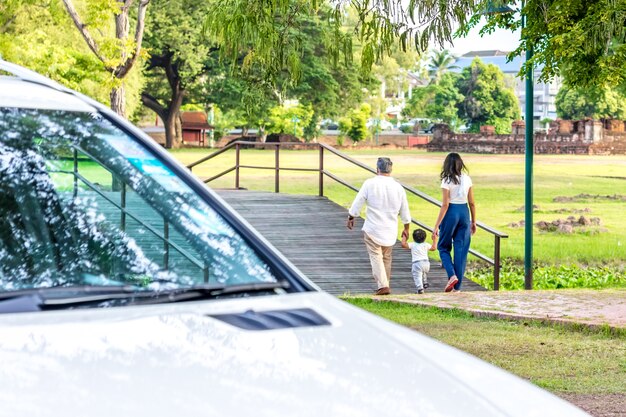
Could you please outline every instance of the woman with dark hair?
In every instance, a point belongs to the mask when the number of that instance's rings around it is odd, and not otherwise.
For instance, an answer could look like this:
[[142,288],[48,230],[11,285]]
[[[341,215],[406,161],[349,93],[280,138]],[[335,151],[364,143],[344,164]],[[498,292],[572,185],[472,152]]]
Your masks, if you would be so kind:
[[[458,153],[449,153],[445,159],[441,173],[442,205],[434,228],[433,239],[439,238],[438,248],[443,266],[446,270],[449,279],[445,288],[444,292],[459,291],[464,275],[471,237],[476,231],[476,212],[471,179],[467,173],[467,169]],[[450,252],[454,247],[454,261],[452,258]]]

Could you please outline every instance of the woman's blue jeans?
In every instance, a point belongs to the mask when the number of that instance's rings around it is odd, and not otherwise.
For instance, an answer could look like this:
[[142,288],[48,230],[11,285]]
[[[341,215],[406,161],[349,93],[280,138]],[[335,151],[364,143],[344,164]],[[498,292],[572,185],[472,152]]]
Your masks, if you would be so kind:
[[[464,275],[471,238],[471,227],[469,210],[467,204],[449,204],[448,209],[440,225],[438,248],[441,260],[449,278],[456,275],[458,282],[454,288],[459,291]],[[454,247],[454,261],[452,258],[451,251]]]

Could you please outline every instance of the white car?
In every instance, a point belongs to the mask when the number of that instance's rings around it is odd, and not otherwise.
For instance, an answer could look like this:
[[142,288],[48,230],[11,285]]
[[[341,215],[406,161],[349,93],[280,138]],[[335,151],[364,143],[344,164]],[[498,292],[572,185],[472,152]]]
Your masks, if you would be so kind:
[[0,60],[0,70],[14,75],[0,78],[0,416],[268,416],[357,417],[456,416],[576,417],[588,415],[541,389],[483,361],[403,327],[363,311],[320,291],[222,200],[141,131],[96,102],[18,66]]

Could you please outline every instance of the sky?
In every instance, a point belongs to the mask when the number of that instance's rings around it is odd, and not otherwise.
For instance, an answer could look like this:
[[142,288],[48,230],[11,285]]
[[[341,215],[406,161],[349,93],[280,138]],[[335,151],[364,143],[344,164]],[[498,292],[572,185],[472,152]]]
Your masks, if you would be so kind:
[[501,29],[497,29],[493,34],[481,37],[479,33],[480,28],[473,28],[466,38],[459,38],[454,40],[454,44],[445,46],[455,55],[460,56],[470,51],[485,50],[494,50],[511,51],[515,49],[519,43],[520,35],[519,31],[513,32]]

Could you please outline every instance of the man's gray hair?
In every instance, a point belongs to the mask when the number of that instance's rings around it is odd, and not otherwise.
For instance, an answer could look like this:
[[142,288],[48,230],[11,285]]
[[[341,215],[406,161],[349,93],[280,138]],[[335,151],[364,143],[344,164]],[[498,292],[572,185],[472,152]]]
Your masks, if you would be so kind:
[[389,157],[379,157],[377,161],[377,170],[381,173],[387,174],[391,173],[393,164]]

